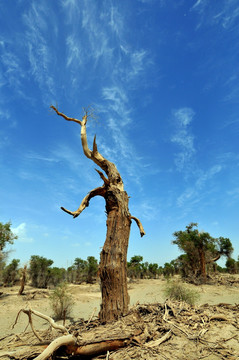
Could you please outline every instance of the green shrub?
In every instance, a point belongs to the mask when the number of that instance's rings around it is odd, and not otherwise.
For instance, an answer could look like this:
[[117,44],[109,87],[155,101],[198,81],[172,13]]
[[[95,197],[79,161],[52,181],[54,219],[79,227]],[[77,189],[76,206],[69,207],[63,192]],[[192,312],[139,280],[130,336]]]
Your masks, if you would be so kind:
[[54,318],[57,320],[64,319],[68,317],[70,315],[74,302],[72,298],[69,294],[69,292],[68,287],[66,283],[60,283],[54,290],[50,297],[51,305],[54,314]]
[[175,282],[169,282],[166,287],[164,291],[166,296],[167,297],[173,300],[177,300],[180,301],[185,302],[191,305],[194,305],[197,300],[199,300],[200,295],[197,291],[193,290],[187,288],[184,284],[177,282],[173,281]]

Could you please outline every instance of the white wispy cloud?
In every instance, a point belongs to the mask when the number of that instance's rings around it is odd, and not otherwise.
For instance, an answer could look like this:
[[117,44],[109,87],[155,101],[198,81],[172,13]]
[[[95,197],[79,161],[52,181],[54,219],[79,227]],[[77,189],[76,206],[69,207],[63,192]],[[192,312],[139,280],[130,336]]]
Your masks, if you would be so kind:
[[71,24],[75,24],[75,18],[78,17],[79,19],[80,11],[80,2],[77,0],[61,0],[61,5],[64,11],[65,16],[67,23]]
[[34,240],[33,238],[28,236],[27,231],[27,224],[24,222],[15,227],[15,229],[13,226],[12,231],[13,233],[18,236],[18,241],[25,243],[30,243],[34,242]]
[[223,168],[222,165],[218,164],[213,166],[206,172],[201,172],[201,174],[199,175],[195,185],[196,189],[200,189],[206,184],[208,180],[212,179],[215,175],[221,172]]
[[[136,47],[133,43],[128,40],[126,17],[122,13],[121,8],[118,4],[107,1],[101,6],[98,2],[82,0],[80,4],[76,1],[61,1],[65,14],[66,22],[74,24],[71,29],[66,38],[67,55],[66,60],[66,65],[70,71],[70,82],[75,91],[91,86],[94,82],[96,76],[99,83],[99,92],[101,96],[96,102],[95,106],[99,113],[103,115],[107,123],[107,130],[110,135],[110,143],[108,143],[97,134],[99,145],[103,150],[102,155],[107,156],[109,154],[112,161],[117,160],[117,164],[124,161],[124,167],[127,168],[128,175],[137,172],[132,170],[132,167],[138,168],[137,157],[136,150],[130,144],[128,137],[128,130],[127,126],[132,122],[132,114],[134,110],[131,104],[131,92],[140,85],[148,81],[141,81],[148,68],[151,64],[151,58],[146,49]],[[136,160],[129,167],[125,161],[129,160],[130,156]],[[90,69],[87,75],[88,83],[84,82],[86,67]],[[100,79],[98,74],[102,74]]]
[[51,13],[51,22],[47,21],[49,15],[49,8],[46,3],[32,2],[28,10],[23,15],[23,21],[26,27],[26,30],[24,36],[28,53],[28,58],[30,65],[30,71],[42,91],[42,98],[48,103],[50,98],[55,97],[55,83],[52,75],[51,69],[53,69],[54,61],[50,44],[47,40],[50,32],[53,36],[56,32],[53,16]]
[[219,164],[213,166],[206,171],[203,171],[198,169],[197,174],[197,178],[194,184],[188,188],[177,198],[176,202],[178,206],[184,208],[185,213],[186,212],[190,211],[191,208],[203,198],[208,191],[213,191],[213,188],[209,183],[214,180],[218,173],[220,173],[223,169],[223,167]]
[[127,93],[124,88],[119,86],[114,85],[110,87],[103,87],[102,92],[103,99],[108,103],[107,109],[109,109],[108,111],[111,115],[117,116],[117,126],[116,126],[115,122],[112,117],[109,120],[109,125],[112,130],[115,131],[117,127],[121,127],[123,127],[127,125],[131,122],[130,116],[131,110],[129,106],[128,100]]
[[49,162],[59,162],[60,160],[55,157],[52,157],[46,156],[32,152],[30,152],[26,154],[26,157],[29,159],[44,161]]
[[200,16],[199,22],[197,26],[197,29],[201,27],[203,24],[210,25],[218,25],[225,29],[233,28],[238,32],[237,26],[237,22],[239,15],[239,6],[237,0],[224,0],[217,2],[212,6],[211,1],[209,0],[197,0],[191,8],[191,11],[197,12]]
[[24,96],[23,92],[22,81],[23,81],[25,77],[25,73],[22,66],[22,62],[19,56],[15,53],[14,52],[14,44],[10,40],[6,43],[8,43],[8,51],[5,45],[5,42],[2,50],[1,61],[3,66],[4,72],[1,76],[3,84],[8,84],[18,95],[23,96]]
[[173,115],[176,122],[176,130],[172,137],[171,136],[171,141],[179,146],[180,150],[175,156],[175,163],[178,169],[181,170],[185,169],[185,166],[188,165],[192,157],[195,152],[194,143],[194,137],[191,133],[189,126],[193,119],[195,114],[193,109],[185,107],[186,108],[181,108],[173,111]]
[[76,38],[74,34],[70,34],[67,38],[66,40],[66,44],[68,55],[67,54],[66,66],[69,67],[75,64],[73,63],[75,62],[77,66],[81,65],[83,61],[83,52],[81,48],[80,40]]

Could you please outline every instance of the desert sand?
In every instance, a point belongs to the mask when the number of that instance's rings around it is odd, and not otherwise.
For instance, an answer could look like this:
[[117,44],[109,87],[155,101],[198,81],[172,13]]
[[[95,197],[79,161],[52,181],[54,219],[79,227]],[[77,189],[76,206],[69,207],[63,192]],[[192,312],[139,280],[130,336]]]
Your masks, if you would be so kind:
[[[40,293],[33,298],[31,294],[35,289],[30,286],[25,286],[25,295],[21,296],[17,295],[19,287],[15,286],[10,288],[0,288],[3,293],[0,299],[0,338],[12,334],[19,334],[24,331],[28,322],[27,316],[23,312],[13,330],[12,326],[20,309],[27,307],[45,314],[53,317],[53,315],[48,294],[51,290]],[[99,311],[101,301],[100,284],[91,284],[69,285],[69,292],[74,300],[74,303],[71,315],[71,319],[68,319],[67,322],[79,320],[81,318],[88,320],[89,318],[96,317]],[[146,279],[129,282],[128,286],[130,298],[130,306],[138,304],[164,303],[165,299],[164,289],[167,283],[166,279]],[[222,303],[233,304],[239,304],[239,288],[238,284],[234,286],[230,285],[202,285],[198,286],[186,284],[190,289],[194,289],[201,295],[196,305],[207,304],[212,305]],[[41,329],[49,325],[43,320],[36,318],[34,322],[36,329]]]

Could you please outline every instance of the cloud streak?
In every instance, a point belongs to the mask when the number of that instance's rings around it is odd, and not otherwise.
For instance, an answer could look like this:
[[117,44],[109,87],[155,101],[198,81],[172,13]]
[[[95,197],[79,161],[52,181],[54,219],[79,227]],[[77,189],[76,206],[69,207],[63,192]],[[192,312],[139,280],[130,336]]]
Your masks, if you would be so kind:
[[[48,38],[48,34],[51,33],[53,37],[56,32],[56,26],[54,29],[54,18],[53,13],[50,12],[49,6],[45,3],[32,2],[28,10],[23,15],[23,19],[26,29],[24,36],[25,36],[28,58],[30,65],[30,71],[38,84],[42,92],[43,99],[48,105],[49,101],[49,98],[55,98],[55,84],[53,76],[51,74],[53,73],[54,59],[51,50],[50,43],[46,39]],[[46,20],[51,16],[51,22]]]
[[195,152],[194,143],[194,137],[191,133],[189,127],[195,115],[194,111],[190,108],[185,107],[173,111],[173,115],[176,125],[176,130],[174,134],[171,138],[171,142],[177,144],[180,150],[175,156],[175,165],[179,171],[185,170],[192,158]]

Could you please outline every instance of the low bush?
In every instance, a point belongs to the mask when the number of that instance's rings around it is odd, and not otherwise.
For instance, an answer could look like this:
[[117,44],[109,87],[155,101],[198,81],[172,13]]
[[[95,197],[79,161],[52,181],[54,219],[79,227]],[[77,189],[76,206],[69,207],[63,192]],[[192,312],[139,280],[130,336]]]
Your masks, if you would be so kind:
[[195,304],[198,299],[199,301],[200,296],[198,292],[194,290],[192,290],[188,288],[183,284],[179,282],[168,282],[167,286],[166,286],[164,291],[166,296],[171,299],[180,301],[185,302],[191,305]]
[[62,283],[57,286],[56,287],[50,297],[51,305],[54,314],[54,318],[57,320],[65,319],[70,316],[74,302],[72,298],[69,294],[68,286],[66,283]]

